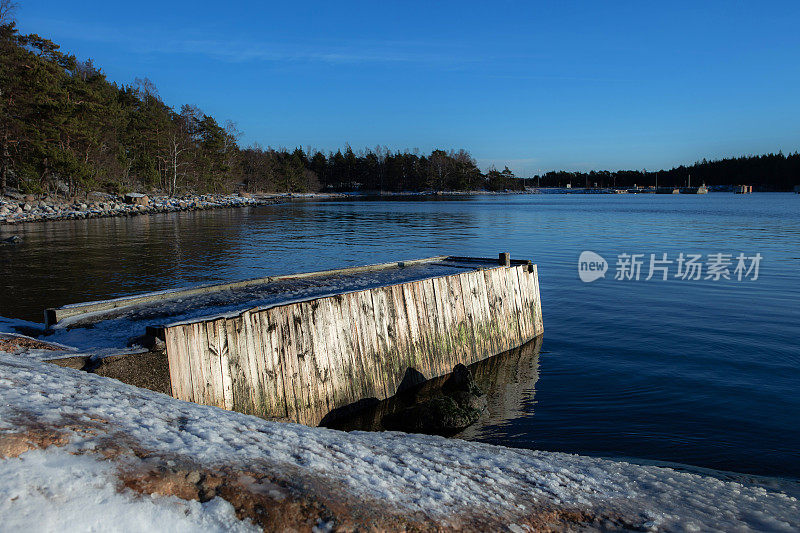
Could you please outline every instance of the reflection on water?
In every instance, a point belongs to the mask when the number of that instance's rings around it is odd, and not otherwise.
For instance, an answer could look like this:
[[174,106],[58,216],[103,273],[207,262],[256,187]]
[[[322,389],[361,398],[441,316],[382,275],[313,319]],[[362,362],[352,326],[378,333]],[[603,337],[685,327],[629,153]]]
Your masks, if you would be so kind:
[[470,440],[479,440],[505,432],[507,421],[516,419],[521,416],[534,414],[534,403],[535,387],[539,377],[539,355],[543,340],[542,335],[520,347],[476,363],[470,367],[477,384],[487,396],[487,410],[478,421],[455,436]]
[[[500,432],[505,422],[516,418],[526,413],[531,415],[534,401],[535,386],[539,376],[539,354],[544,337],[540,336],[522,346],[472,364],[468,366],[473,375],[476,384],[486,396],[487,408],[477,422],[452,437],[468,439],[475,439]],[[386,430],[381,421],[386,416],[440,394],[441,387],[448,378],[448,374],[407,389],[385,400],[372,403],[365,401],[353,406],[353,412],[324,420],[321,425],[332,428],[349,431],[354,430],[379,431]],[[405,375],[413,374],[413,369],[409,369]]]

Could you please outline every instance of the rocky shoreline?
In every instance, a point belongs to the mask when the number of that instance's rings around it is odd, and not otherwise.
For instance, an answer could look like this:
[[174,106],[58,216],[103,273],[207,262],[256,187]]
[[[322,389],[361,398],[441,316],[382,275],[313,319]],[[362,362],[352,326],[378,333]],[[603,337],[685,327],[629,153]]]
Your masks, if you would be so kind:
[[131,194],[121,196],[102,193],[92,193],[86,197],[69,199],[50,197],[39,197],[12,193],[7,196],[0,196],[0,226],[34,222],[114,217],[126,217],[150,214],[265,205],[279,203],[291,199],[340,197],[334,194],[260,194],[252,195],[248,193],[232,194],[210,194],[178,196]]

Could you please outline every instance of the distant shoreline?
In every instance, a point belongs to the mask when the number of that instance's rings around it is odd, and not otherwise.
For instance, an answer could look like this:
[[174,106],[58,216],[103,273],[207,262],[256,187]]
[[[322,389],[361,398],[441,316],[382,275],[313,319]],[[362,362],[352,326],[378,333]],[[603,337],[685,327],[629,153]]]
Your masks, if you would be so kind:
[[127,203],[124,196],[93,192],[87,198],[70,200],[48,197],[43,198],[16,193],[6,196],[0,196],[0,228],[27,223],[135,216],[227,208],[249,207],[276,204],[294,200],[317,200],[334,199],[351,201],[380,198],[420,198],[490,196],[573,194],[611,194],[603,190],[591,188],[564,188],[543,187],[524,190],[490,191],[486,190],[400,191],[365,191],[326,193],[276,193],[194,194],[172,197],[164,195],[147,196],[146,205]]
[[313,200],[326,199],[355,200],[378,197],[424,197],[529,194],[524,191],[428,191],[421,192],[407,191],[396,192],[373,192],[321,193],[206,194],[196,195],[192,194],[176,197],[161,195],[139,195],[147,199],[142,205],[126,202],[125,197],[103,193],[91,193],[88,198],[70,201],[52,197],[40,198],[30,195],[15,194],[11,196],[0,196],[0,227],[25,223],[137,216],[166,213],[271,205],[287,201],[309,199]]
[[268,194],[258,195],[218,194],[186,195],[178,197],[155,195],[151,197],[144,195],[139,204],[126,202],[124,197],[96,193],[86,199],[70,201],[50,198],[39,199],[29,195],[16,195],[20,197],[0,197],[0,227],[32,222],[60,221],[99,218],[127,217],[165,213],[195,211],[225,208],[234,208],[276,204],[287,200],[307,198],[337,198],[343,195],[321,193],[303,194]]

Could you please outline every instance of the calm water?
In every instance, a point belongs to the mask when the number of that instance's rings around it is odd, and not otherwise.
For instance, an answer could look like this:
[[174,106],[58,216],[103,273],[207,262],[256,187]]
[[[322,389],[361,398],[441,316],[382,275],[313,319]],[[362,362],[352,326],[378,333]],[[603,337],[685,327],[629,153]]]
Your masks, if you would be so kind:
[[[205,282],[311,270],[441,254],[492,255],[504,250],[519,258],[532,258],[539,266],[545,332],[538,372],[507,418],[473,430],[472,438],[505,445],[613,457],[634,457],[758,474],[800,478],[800,196],[789,194],[711,194],[700,196],[673,195],[480,197],[454,200],[333,201],[135,218],[34,224],[0,230],[0,238],[19,233],[26,242],[18,247],[0,247],[0,316],[40,321],[43,307]],[[614,265],[619,253],[665,253],[674,260],[679,252],[763,254],[758,281],[614,281]],[[577,276],[577,259],[582,250],[594,250],[611,263],[607,278],[584,284]]]

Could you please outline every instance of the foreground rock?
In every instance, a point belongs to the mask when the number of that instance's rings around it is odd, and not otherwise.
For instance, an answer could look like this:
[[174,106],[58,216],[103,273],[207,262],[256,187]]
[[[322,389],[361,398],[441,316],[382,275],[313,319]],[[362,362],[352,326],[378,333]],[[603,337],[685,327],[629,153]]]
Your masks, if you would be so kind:
[[458,364],[443,385],[440,394],[414,405],[386,415],[381,422],[386,429],[403,431],[413,433],[422,433],[440,435],[450,435],[462,430],[477,421],[486,408],[487,404],[486,397],[476,384],[470,370],[462,364]]
[[26,353],[31,350],[45,351],[50,352],[58,352],[63,351],[66,347],[58,344],[45,342],[28,336],[16,334],[4,333],[0,333],[0,352],[5,352],[11,354],[19,354]]

